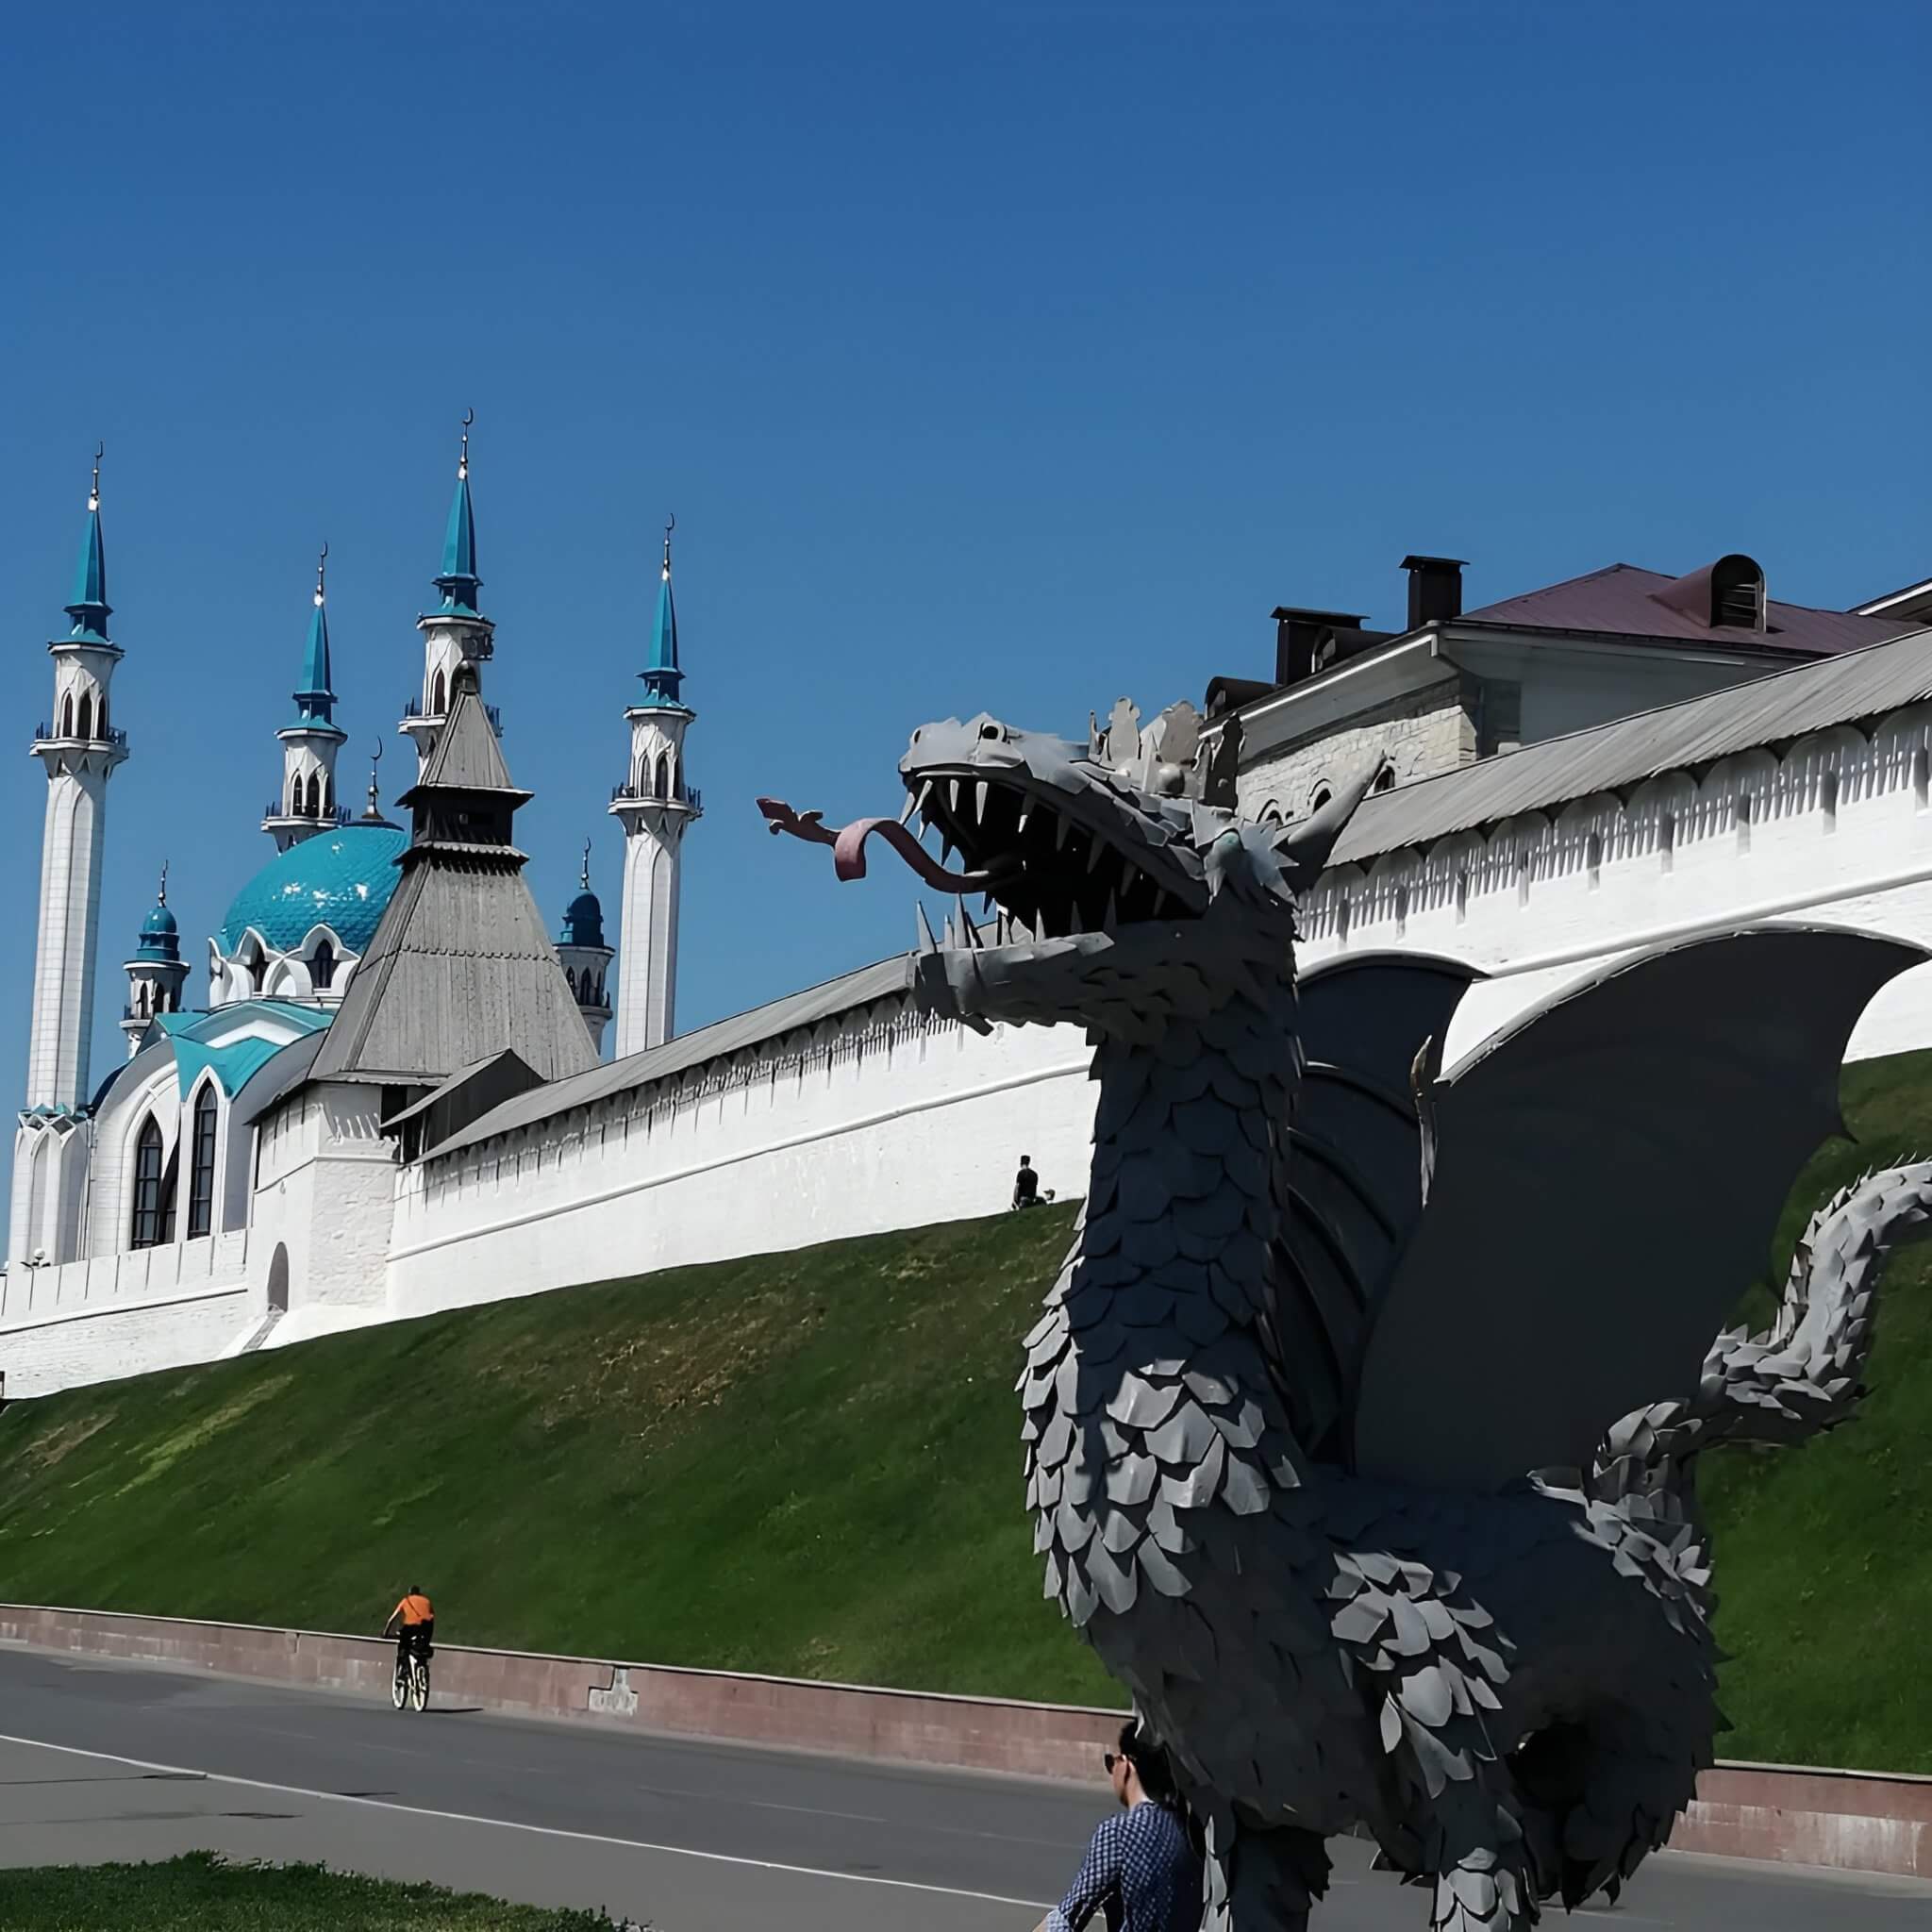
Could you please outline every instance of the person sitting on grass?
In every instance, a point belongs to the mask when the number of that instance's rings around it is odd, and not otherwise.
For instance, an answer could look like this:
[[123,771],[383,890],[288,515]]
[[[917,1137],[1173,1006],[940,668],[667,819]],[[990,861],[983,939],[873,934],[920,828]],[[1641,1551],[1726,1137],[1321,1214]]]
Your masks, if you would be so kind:
[[1036,1932],[1079,1932],[1100,1911],[1109,1932],[1198,1932],[1203,1907],[1203,1869],[1164,1752],[1130,1720],[1122,1726],[1116,1749],[1104,1754],[1103,1760],[1114,1795],[1124,1811],[1099,1825],[1068,1895],[1043,1920]]

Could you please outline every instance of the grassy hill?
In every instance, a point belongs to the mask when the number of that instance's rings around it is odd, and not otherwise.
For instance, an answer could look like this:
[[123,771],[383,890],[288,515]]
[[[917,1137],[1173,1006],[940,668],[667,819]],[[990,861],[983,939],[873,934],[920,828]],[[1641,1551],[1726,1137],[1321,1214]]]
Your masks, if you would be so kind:
[[[437,1597],[447,1640],[1046,1699],[1117,1703],[1112,1687],[1043,1601],[1022,1504],[1013,1377],[1022,1336],[1065,1244],[1073,1210],[1064,1207],[663,1274],[344,1335],[286,1352],[18,1404],[0,1416],[0,1593],[8,1598],[346,1629],[375,1628],[405,1584],[420,1579]],[[1932,1771],[1932,1674],[1919,1668],[1916,1639],[1932,1608],[1932,1248],[1901,1255],[1891,1270],[1870,1399],[1859,1423],[1799,1453],[1717,1457],[1706,1479],[1716,1527],[1726,1705],[1738,1725],[1725,1755]],[[1863,1165],[1932,1144],[1932,1054],[1850,1069],[1845,1108],[1863,1146],[1826,1149],[1794,1193],[1782,1252],[1813,1202]]]

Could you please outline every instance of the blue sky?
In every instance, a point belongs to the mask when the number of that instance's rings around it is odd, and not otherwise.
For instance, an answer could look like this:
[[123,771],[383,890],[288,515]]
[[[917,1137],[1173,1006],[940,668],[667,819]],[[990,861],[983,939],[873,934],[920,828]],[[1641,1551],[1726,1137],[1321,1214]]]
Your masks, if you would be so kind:
[[559,914],[586,836],[613,913],[622,843],[604,808],[625,762],[623,707],[645,646],[661,522],[675,509],[692,774],[708,805],[687,848],[680,1023],[694,1025],[910,942],[910,883],[890,867],[841,890],[821,857],[765,835],[751,800],[769,791],[838,819],[898,806],[891,767],[914,724],[979,708],[1069,730],[1124,691],[1149,708],[1269,665],[1278,601],[1398,614],[1407,550],[1466,556],[1474,602],[1621,559],[1678,572],[1735,547],[1760,558],[1775,596],[1839,607],[1932,571],[1927,496],[1924,106],[1932,11],[1921,6],[1016,6],[104,5],[15,12],[0,90],[0,349],[10,380],[0,467],[0,712],[20,754],[0,769],[0,876],[16,939],[0,957],[0,1071],[23,1082],[43,779],[24,750],[46,700],[97,436],[120,667],[114,700],[134,749],[111,787],[95,1075],[119,1058],[120,970],[164,856],[201,993],[207,932],[272,847],[256,827],[281,769],[273,733],[297,677],[316,546],[326,538],[347,797],[360,779],[411,690],[466,405],[498,701],[539,902]]

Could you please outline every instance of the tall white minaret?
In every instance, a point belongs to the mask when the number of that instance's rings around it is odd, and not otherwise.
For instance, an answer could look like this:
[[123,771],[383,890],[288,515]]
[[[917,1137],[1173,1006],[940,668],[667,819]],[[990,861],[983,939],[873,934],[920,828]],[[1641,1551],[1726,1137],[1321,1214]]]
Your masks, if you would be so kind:
[[675,519],[666,525],[660,591],[649,660],[641,675],[642,695],[625,714],[632,731],[628,778],[615,791],[609,810],[623,823],[626,841],[616,1011],[615,1056],[619,1058],[660,1044],[674,1034],[682,837],[701,813],[700,794],[686,784],[683,740],[695,715],[681,700],[676,625],[671,580],[671,534]]
[[283,747],[284,772],[280,795],[264,818],[261,828],[273,837],[279,852],[332,827],[348,816],[336,800],[334,763],[347,735],[334,723],[329,639],[326,620],[325,570],[328,545],[324,544],[319,558],[301,689],[292,693],[297,708],[293,721],[275,734]]
[[476,609],[481,578],[477,575],[475,522],[468,476],[468,440],[475,410],[466,410],[462,430],[457,486],[447,524],[441,571],[433,582],[442,597],[438,608],[420,617],[417,625],[425,641],[422,697],[410,701],[398,729],[414,741],[419,758],[419,778],[426,769],[454,699],[456,672],[462,664],[477,668],[492,657],[493,625]]
[[87,1141],[81,1113],[90,1096],[90,1063],[107,783],[126,754],[125,734],[109,724],[109,685],[123,651],[107,638],[108,606],[99,504],[100,451],[97,447],[74,601],[67,605],[71,632],[47,646],[56,666],[52,718],[41,726],[31,748],[48,777],[25,1103],[16,1138],[8,1246],[10,1260],[70,1259],[77,1253]]

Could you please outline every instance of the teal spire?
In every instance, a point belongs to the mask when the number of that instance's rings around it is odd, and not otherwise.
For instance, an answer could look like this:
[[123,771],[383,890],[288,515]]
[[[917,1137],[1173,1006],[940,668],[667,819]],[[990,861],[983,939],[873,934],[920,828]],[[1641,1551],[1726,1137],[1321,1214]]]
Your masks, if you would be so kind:
[[179,947],[177,924],[166,902],[167,864],[163,861],[157,904],[146,917],[141,929],[137,956],[143,960],[156,960],[172,964],[179,961]]
[[457,487],[446,528],[441,573],[434,581],[442,593],[442,608],[473,615],[477,614],[477,594],[481,580],[476,571],[476,543],[467,460],[469,428],[474,420],[474,410],[466,410],[462,431]]
[[675,525],[675,515],[666,523],[660,589],[648,661],[641,675],[646,693],[646,702],[680,707],[681,669],[679,664],[676,622],[672,584],[671,537]]
[[73,639],[107,643],[106,625],[111,609],[107,601],[104,552],[99,509],[99,475],[104,445],[97,443],[88,507],[88,520],[76,571],[75,599],[64,608],[73,619]]
[[302,688],[293,692],[301,724],[332,725],[335,696],[331,687],[331,661],[325,606],[325,574],[327,546],[325,542],[319,555],[312,614],[306,648]]

